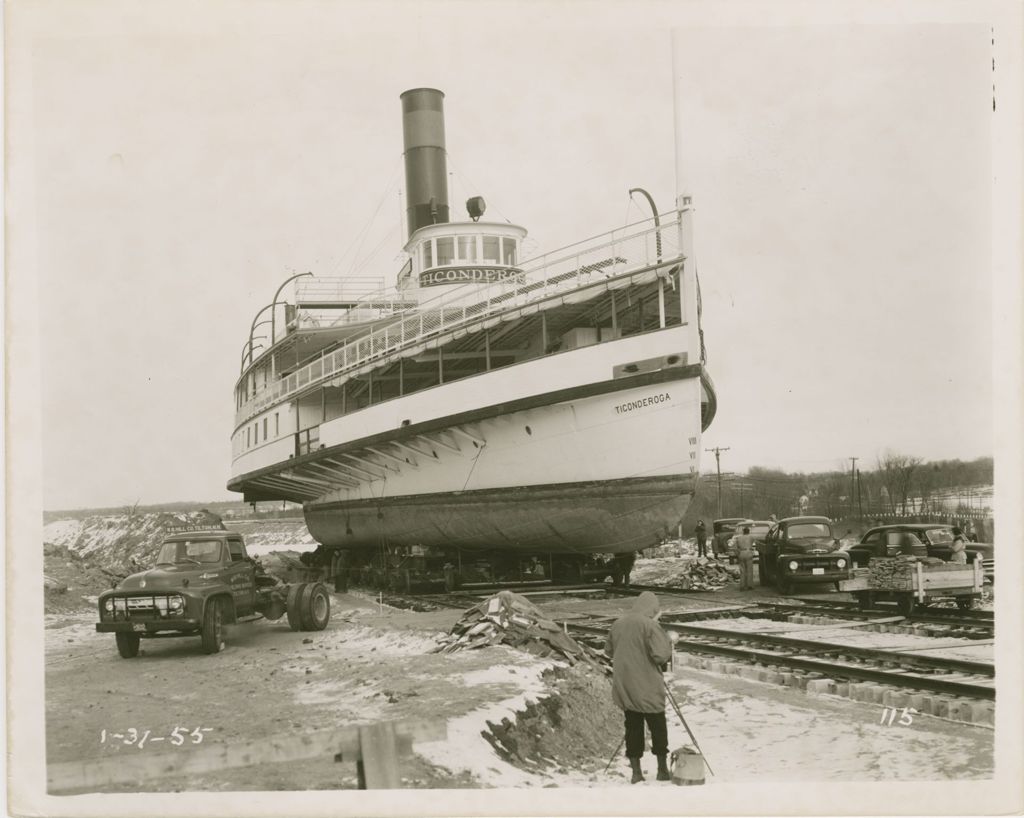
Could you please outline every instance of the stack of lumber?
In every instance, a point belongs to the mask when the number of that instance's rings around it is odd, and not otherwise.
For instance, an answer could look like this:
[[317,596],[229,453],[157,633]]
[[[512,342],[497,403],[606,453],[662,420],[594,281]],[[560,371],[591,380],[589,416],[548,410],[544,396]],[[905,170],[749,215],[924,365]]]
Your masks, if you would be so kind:
[[607,662],[602,655],[573,639],[556,623],[546,618],[540,610],[523,596],[506,590],[467,610],[435,652],[445,653],[500,644],[505,644],[544,657],[564,658],[571,664],[584,661],[604,670]]
[[908,556],[898,556],[900,557],[873,558],[869,560],[869,580],[871,587],[875,588],[893,590],[913,590],[913,576],[916,570],[916,558]]

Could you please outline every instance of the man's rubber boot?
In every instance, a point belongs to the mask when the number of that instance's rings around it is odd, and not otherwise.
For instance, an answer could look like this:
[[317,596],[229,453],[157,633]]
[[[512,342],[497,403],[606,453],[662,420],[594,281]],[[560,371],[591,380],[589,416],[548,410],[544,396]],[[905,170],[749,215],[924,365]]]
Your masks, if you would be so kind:
[[640,767],[640,758],[629,758],[632,774],[631,784],[636,784],[645,780],[643,773]]
[[667,767],[666,756],[667,755],[663,754],[657,756],[658,766],[657,776],[656,780],[661,781],[667,781],[671,778],[670,773]]

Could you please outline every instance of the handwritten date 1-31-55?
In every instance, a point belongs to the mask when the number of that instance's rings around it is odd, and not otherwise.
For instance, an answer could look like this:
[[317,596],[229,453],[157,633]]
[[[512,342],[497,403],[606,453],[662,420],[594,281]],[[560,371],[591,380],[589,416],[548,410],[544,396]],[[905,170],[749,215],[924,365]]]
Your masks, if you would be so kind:
[[100,744],[118,743],[143,749],[147,743],[168,742],[173,746],[180,747],[187,743],[194,744],[199,744],[203,741],[204,733],[211,732],[213,728],[196,727],[190,730],[186,727],[175,726],[170,732],[169,736],[159,735],[154,737],[149,729],[141,730],[134,728],[129,728],[123,732],[109,732],[105,729],[101,730]]

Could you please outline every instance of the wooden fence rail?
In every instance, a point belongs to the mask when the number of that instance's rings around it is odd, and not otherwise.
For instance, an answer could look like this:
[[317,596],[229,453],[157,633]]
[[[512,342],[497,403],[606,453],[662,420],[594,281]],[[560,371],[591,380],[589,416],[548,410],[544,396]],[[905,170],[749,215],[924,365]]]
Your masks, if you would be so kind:
[[136,750],[137,755],[129,756],[124,752],[100,759],[49,764],[47,768],[48,792],[55,794],[74,792],[93,792],[105,787],[182,774],[203,774],[225,769],[268,763],[295,761],[331,755],[337,762],[356,762],[360,789],[400,788],[399,756],[410,753],[414,743],[444,740],[447,735],[446,723],[423,719],[417,719],[313,731],[307,734],[272,737],[241,743],[212,745],[150,754]]

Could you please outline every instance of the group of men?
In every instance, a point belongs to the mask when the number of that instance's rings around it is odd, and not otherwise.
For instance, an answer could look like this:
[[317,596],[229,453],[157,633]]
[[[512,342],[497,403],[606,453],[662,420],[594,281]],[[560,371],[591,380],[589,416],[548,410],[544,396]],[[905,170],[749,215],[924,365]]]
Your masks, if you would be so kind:
[[[753,590],[753,563],[756,552],[754,537],[750,533],[749,526],[743,526],[742,533],[736,534],[736,554],[740,570],[740,590]],[[695,531],[698,553],[698,557],[707,557],[707,530],[704,522],[701,518],[695,527]]]

